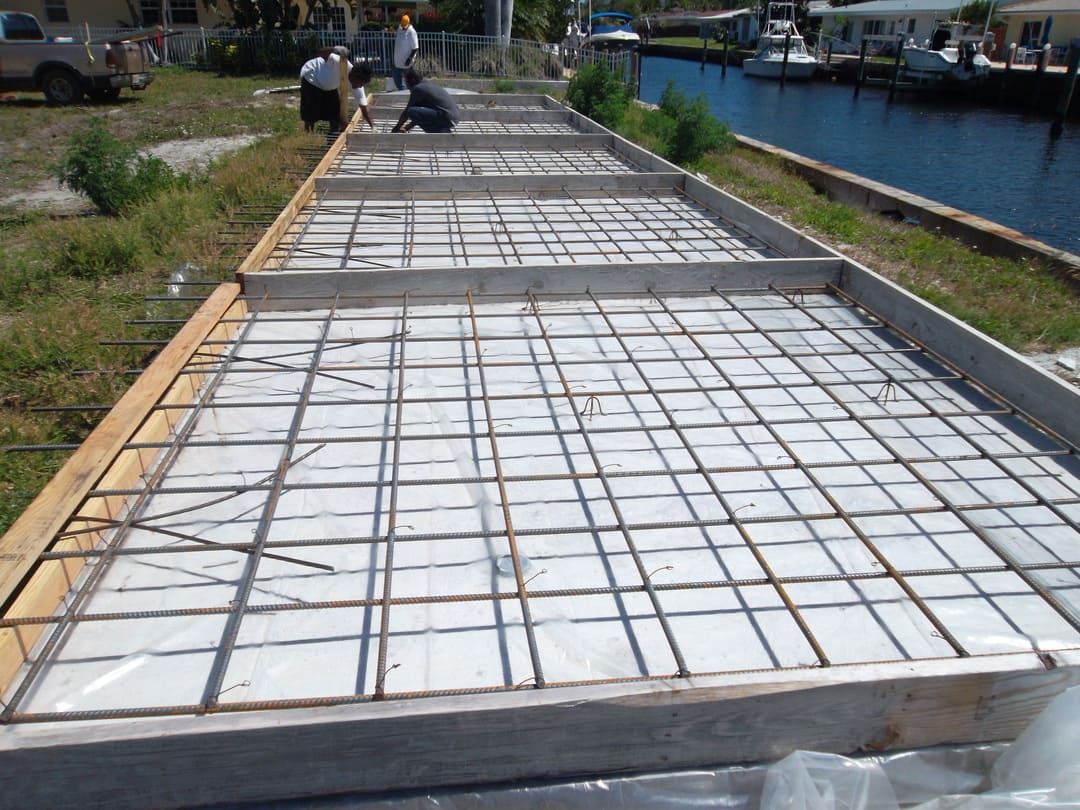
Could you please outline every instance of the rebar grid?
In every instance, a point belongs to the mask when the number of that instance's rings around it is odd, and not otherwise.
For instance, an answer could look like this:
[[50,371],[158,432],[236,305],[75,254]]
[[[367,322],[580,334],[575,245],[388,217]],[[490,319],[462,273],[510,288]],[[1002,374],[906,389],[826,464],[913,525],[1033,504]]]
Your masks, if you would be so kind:
[[[417,307],[408,295],[394,312],[250,315],[235,343],[206,345],[192,363],[214,379],[175,442],[129,443],[130,449],[179,450],[139,493],[147,500],[122,520],[64,534],[112,529],[108,544],[95,550],[43,553],[42,560],[87,558],[94,579],[64,616],[6,617],[0,627],[53,625],[7,708],[5,722],[27,722],[305,706],[671,677],[987,654],[987,640],[956,636],[949,604],[981,599],[1037,651],[1080,646],[1069,605],[1078,602],[1076,506],[1080,498],[1074,451],[1031,429],[918,348],[862,315],[858,303],[818,292],[764,291],[699,298],[555,300],[529,295],[525,301]],[[189,640],[157,655],[176,658],[188,687],[154,689],[149,675],[125,678],[135,698],[106,697],[59,712],[51,671],[103,667],[78,651],[112,621],[131,628],[113,638],[191,624],[219,634],[206,655]],[[246,662],[256,655],[279,667],[297,655],[327,655],[320,645],[352,651],[337,666],[355,670],[353,694],[329,673],[278,690]],[[1016,487],[969,502],[947,497],[935,478],[916,474],[923,464],[989,463]],[[1023,524],[1022,508],[1052,532],[1043,555],[1018,553],[975,522],[975,513]],[[864,641],[836,622],[841,615],[862,616],[886,641]],[[862,505],[846,491],[855,475],[873,482],[873,498]],[[131,656],[108,648],[93,656],[122,670]],[[920,613],[926,624],[899,619],[892,605],[904,603]],[[1053,606],[1063,623],[1050,626],[1031,600]],[[370,521],[377,531],[342,534],[332,528]],[[587,671],[572,662],[575,648],[600,663]],[[478,644],[460,661],[440,640],[455,644]],[[969,536],[989,554],[956,555]],[[923,565],[906,549],[914,543],[931,549]],[[1012,617],[1001,606],[1009,600],[1028,606]],[[908,481],[884,474],[897,467],[913,473]],[[906,433],[920,453],[890,437]],[[862,659],[833,654],[854,645]],[[703,653],[702,638],[724,653]],[[477,520],[486,508],[501,520]]]
[[362,176],[412,176],[535,175],[593,175],[642,171],[640,167],[610,148],[536,148],[508,147],[504,148],[466,147],[454,149],[421,148],[406,141],[399,148],[393,149],[386,146],[354,148],[342,155],[334,168],[333,175],[339,177]]
[[429,198],[411,194],[388,197],[370,193],[349,199],[323,197],[305,209],[303,221],[273,254],[275,268],[282,270],[372,270],[392,268],[499,266],[709,261],[744,261],[784,257],[781,252],[714,213],[679,190],[640,189],[616,195],[563,189],[546,192],[498,192],[489,190],[458,194],[450,198]]

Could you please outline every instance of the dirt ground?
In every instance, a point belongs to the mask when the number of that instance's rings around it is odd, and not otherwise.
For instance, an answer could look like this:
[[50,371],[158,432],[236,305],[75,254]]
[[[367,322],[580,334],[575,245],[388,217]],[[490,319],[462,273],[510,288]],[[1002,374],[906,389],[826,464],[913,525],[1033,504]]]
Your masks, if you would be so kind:
[[[187,172],[205,169],[211,161],[223,155],[248,145],[259,139],[258,135],[245,134],[237,136],[174,140],[158,144],[145,153],[162,159],[178,172]],[[0,205],[22,205],[34,209],[45,210],[54,215],[77,215],[94,211],[94,206],[88,199],[63,187],[54,178],[40,182],[28,190],[0,198]]]

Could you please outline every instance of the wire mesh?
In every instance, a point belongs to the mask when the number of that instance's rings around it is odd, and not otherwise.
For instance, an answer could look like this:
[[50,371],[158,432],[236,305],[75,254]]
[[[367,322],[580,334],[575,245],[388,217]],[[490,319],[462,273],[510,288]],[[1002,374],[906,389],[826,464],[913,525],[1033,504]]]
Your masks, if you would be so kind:
[[107,527],[104,547],[44,553],[43,560],[81,558],[91,562],[60,615],[2,619],[0,627],[50,626],[7,705],[5,720],[31,722],[320,705],[740,672],[922,660],[1078,648],[1080,471],[1073,452],[834,290],[653,293],[642,297],[531,295],[515,301],[472,293],[452,304],[426,304],[422,296],[308,313],[253,312],[234,341],[208,341],[192,363],[208,379],[169,442],[150,444],[162,457],[138,491],[92,491],[90,499],[128,496],[131,510],[111,523],[73,521],[64,537]]

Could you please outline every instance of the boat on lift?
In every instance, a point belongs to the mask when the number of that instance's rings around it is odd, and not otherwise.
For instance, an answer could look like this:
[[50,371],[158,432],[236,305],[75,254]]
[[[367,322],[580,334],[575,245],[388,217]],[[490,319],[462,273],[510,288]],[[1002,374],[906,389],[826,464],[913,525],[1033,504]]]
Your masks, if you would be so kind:
[[640,44],[640,36],[632,29],[633,16],[622,12],[605,11],[592,14],[589,19],[589,26],[584,42],[584,47],[592,48],[598,50],[631,50],[637,48]]
[[791,2],[773,2],[768,4],[766,25],[759,37],[755,54],[743,62],[743,75],[779,79],[783,75],[789,79],[809,79],[818,68],[818,59],[807,51],[804,39],[795,25],[795,4]]
[[983,78],[989,75],[991,64],[986,56],[978,52],[978,47],[974,41],[959,39],[958,34],[949,27],[941,26],[936,29],[931,39],[920,48],[910,41],[902,50],[903,66],[903,79],[919,83],[952,83],[965,82]]

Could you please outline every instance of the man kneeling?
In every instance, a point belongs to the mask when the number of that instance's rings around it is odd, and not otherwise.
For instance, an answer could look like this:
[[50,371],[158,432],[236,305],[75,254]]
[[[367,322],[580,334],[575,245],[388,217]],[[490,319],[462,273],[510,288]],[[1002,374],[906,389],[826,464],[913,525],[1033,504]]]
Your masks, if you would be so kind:
[[417,125],[426,133],[449,133],[460,120],[460,110],[448,92],[425,78],[416,68],[411,68],[406,71],[404,78],[410,93],[407,105],[392,132],[407,132]]

